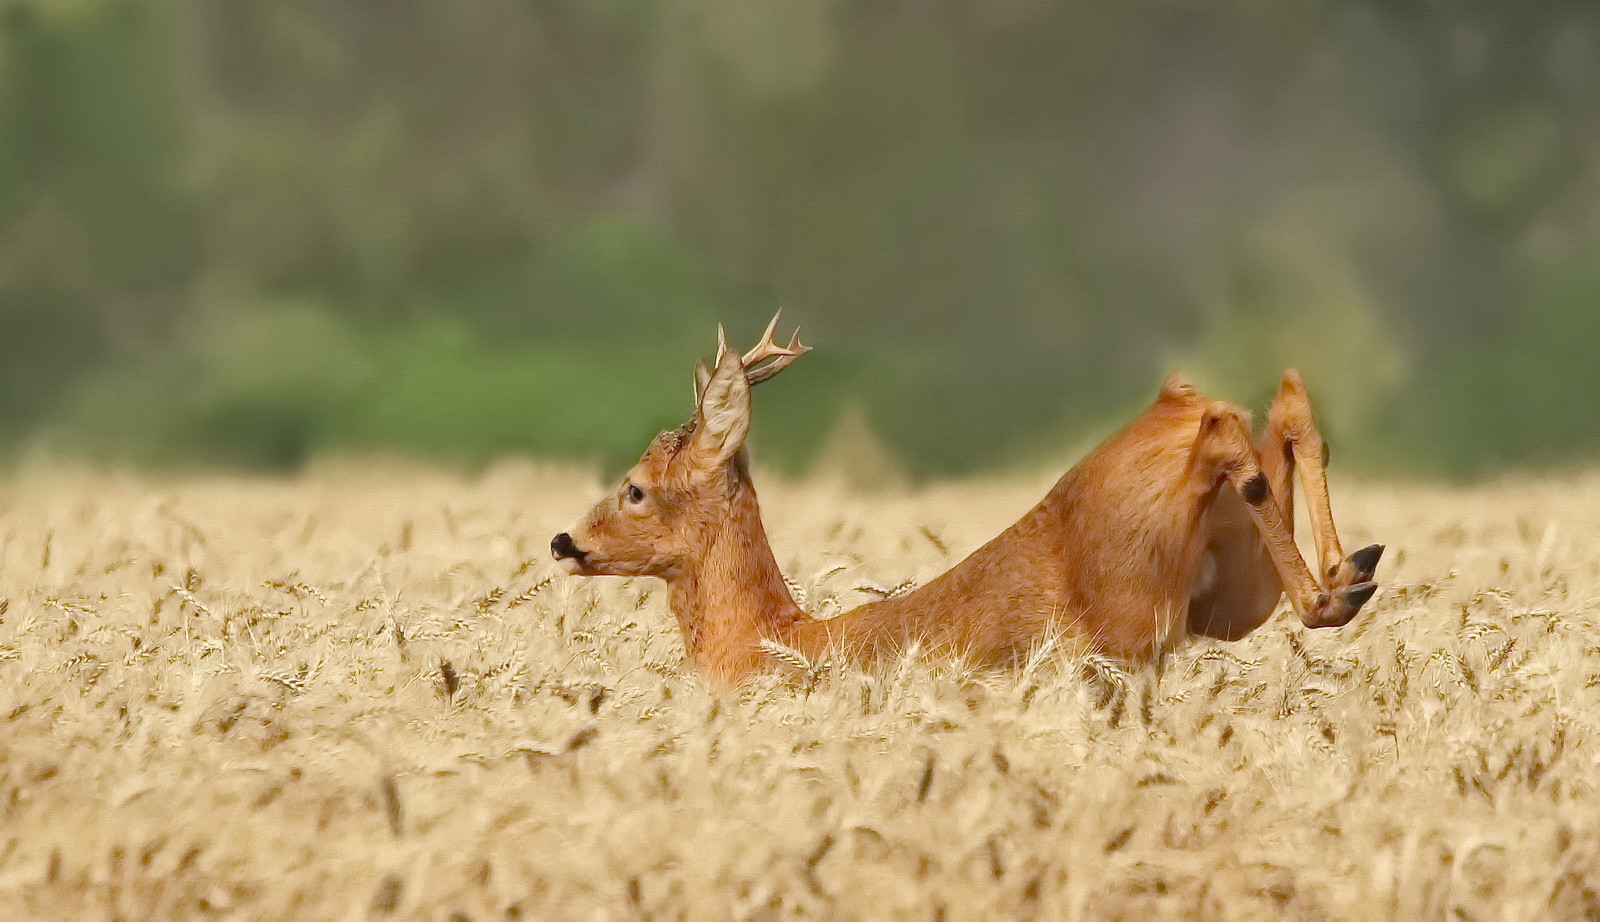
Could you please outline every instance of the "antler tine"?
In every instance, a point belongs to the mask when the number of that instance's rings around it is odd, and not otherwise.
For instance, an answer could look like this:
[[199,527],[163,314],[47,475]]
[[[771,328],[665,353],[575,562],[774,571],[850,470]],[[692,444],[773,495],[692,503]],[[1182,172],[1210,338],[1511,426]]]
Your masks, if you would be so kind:
[[811,347],[798,343],[798,330],[789,347],[774,352],[775,360],[757,369],[747,369],[747,381],[752,386],[770,379],[789,366],[803,354],[812,351]]
[[760,342],[742,356],[742,362],[748,368],[761,361],[781,354],[783,350],[774,342],[773,337],[778,323],[781,317],[781,308],[769,323]]
[[[797,327],[787,347],[777,345],[773,337],[781,317],[781,308],[768,324],[760,343],[741,357],[748,383],[753,386],[773,377],[812,348],[800,342],[800,332]],[[755,367],[758,363],[772,358],[769,363],[760,367]]]
[[776,348],[773,337],[781,317],[782,311],[780,307],[775,313],[764,332],[760,342],[742,357],[744,362],[747,366],[764,357],[761,353],[765,350]]

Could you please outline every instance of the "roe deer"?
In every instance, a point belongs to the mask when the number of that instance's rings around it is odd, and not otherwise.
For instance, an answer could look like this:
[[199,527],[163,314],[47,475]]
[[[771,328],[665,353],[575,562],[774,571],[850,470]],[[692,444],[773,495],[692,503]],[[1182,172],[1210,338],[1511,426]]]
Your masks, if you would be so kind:
[[[1251,442],[1249,413],[1234,405],[1208,400],[1179,376],[1170,377],[1153,404],[1064,475],[1035,508],[944,574],[906,594],[871,603],[824,621],[810,617],[794,603],[765,536],[744,447],[750,419],[750,390],[809,351],[796,333],[786,348],[774,343],[775,316],[758,347],[743,355],[728,350],[720,331],[715,370],[697,366],[697,412],[682,428],[658,435],[616,491],[551,543],[553,554],[572,574],[650,576],[665,579],[688,654],[699,672],[716,683],[735,684],[754,673],[781,665],[761,650],[763,640],[777,641],[817,661],[835,646],[872,658],[919,641],[932,651],[959,652],[987,664],[1011,663],[1047,632],[1057,631],[1077,648],[1139,661],[1193,634],[1237,640],[1267,621],[1283,591],[1308,628],[1347,624],[1376,590],[1373,575],[1384,547],[1375,544],[1345,558],[1335,531],[1324,474],[1325,448],[1300,374],[1285,372],[1260,441]],[[1292,537],[1294,472],[1301,476],[1320,559],[1321,581],[1309,570]]]

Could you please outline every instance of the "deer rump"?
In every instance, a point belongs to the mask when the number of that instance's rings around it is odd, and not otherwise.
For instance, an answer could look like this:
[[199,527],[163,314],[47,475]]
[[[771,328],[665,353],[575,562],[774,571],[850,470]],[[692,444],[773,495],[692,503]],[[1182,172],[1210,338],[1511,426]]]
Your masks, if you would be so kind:
[[[1073,647],[1140,661],[1194,634],[1229,640],[1241,638],[1268,620],[1284,593],[1306,627],[1347,624],[1377,589],[1372,579],[1383,548],[1375,544],[1345,558],[1333,522],[1325,478],[1326,449],[1300,374],[1285,372],[1261,437],[1253,440],[1247,411],[1205,398],[1178,375],[1168,379],[1154,403],[1065,474],[1033,510],[944,574],[903,595],[871,603],[824,621],[809,617],[792,599],[766,538],[744,448],[749,426],[751,387],[776,375],[810,350],[795,335],[786,347],[775,344],[776,315],[757,347],[742,355],[728,350],[721,329],[715,369],[696,368],[696,414],[681,428],[658,436],[616,490],[552,543],[552,554],[575,575],[653,576],[665,580],[688,654],[701,674],[720,684],[736,684],[753,673],[784,666],[763,652],[763,641],[777,641],[816,661],[839,647],[864,659],[891,654],[912,644],[998,666],[1012,662],[1049,634]],[[1314,576],[1292,537],[1295,475],[1305,491],[1320,567]]]

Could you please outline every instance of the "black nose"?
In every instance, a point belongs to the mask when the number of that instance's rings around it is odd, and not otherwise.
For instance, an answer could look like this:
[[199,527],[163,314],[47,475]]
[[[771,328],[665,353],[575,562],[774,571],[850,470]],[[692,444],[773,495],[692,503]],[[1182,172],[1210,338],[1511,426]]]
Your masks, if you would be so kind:
[[551,541],[551,548],[554,558],[558,560],[567,558],[580,559],[585,555],[576,547],[569,533],[562,532]]

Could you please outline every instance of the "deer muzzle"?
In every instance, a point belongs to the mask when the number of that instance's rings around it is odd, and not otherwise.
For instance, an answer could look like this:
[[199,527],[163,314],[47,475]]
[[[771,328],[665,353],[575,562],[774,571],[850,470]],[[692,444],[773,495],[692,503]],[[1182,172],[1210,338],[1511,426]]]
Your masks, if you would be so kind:
[[551,548],[554,558],[559,562],[570,572],[582,572],[585,566],[587,553],[577,547],[569,533],[564,532],[555,536],[551,543]]

